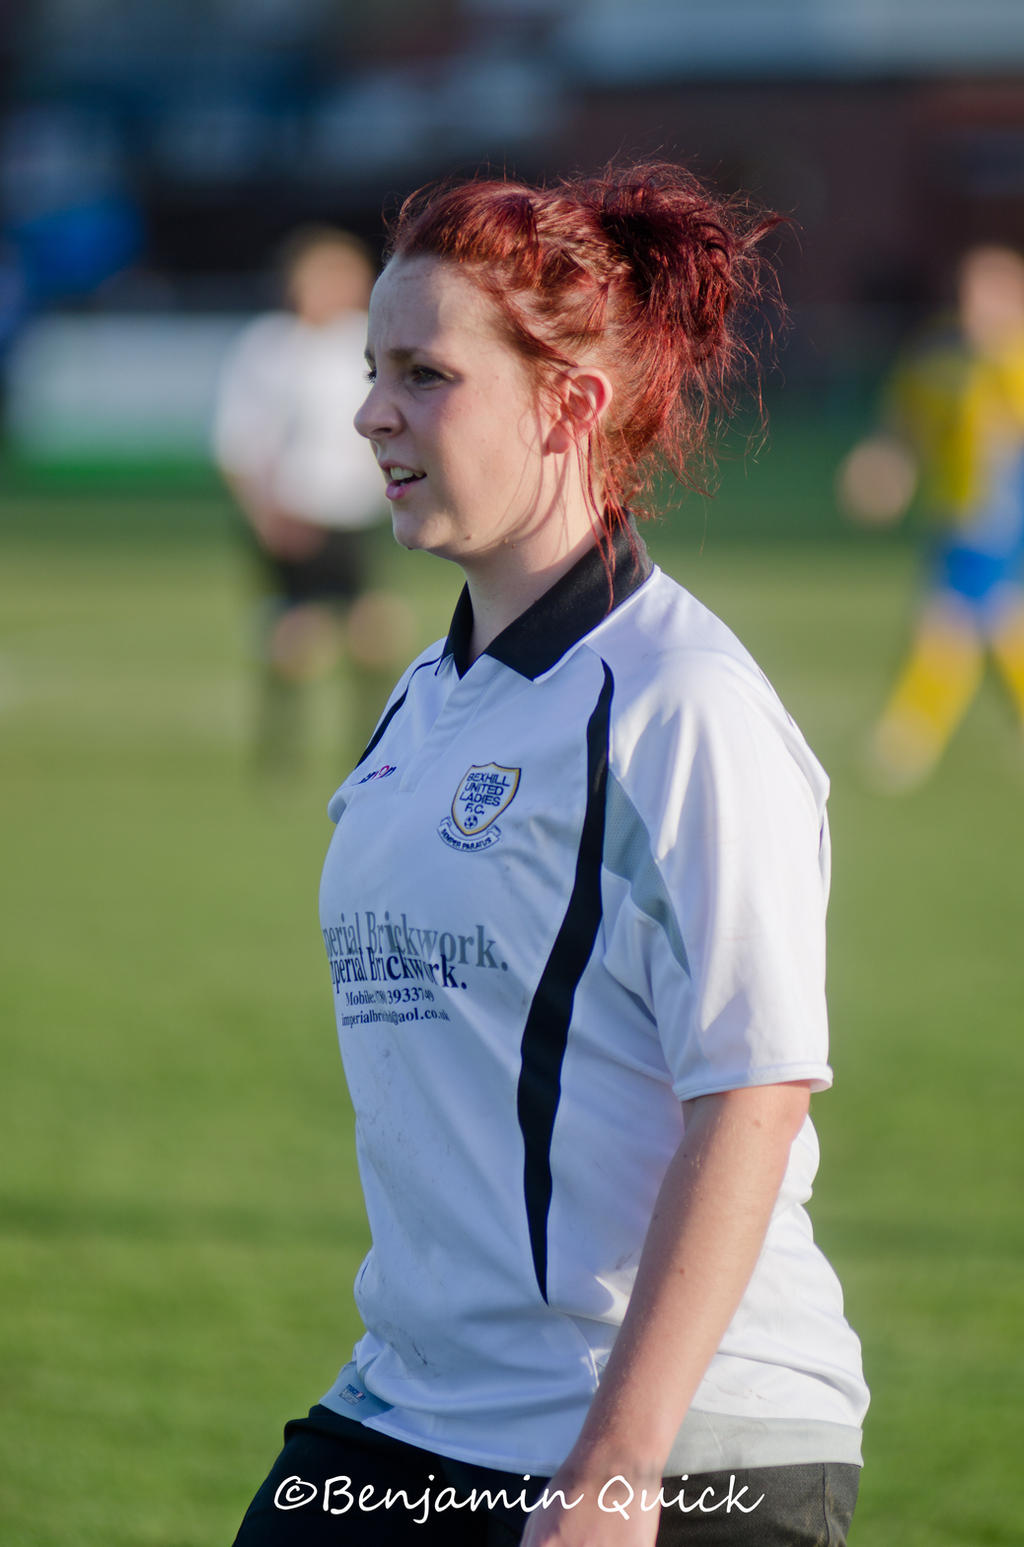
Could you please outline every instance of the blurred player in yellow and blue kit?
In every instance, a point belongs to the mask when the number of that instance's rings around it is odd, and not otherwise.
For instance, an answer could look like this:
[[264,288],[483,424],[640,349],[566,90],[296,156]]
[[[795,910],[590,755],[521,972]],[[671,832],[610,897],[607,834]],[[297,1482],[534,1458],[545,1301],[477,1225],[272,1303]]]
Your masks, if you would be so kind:
[[895,790],[914,787],[932,771],[977,691],[989,651],[1001,672],[1024,736],[1024,588],[1021,571],[1024,548],[1024,258],[1004,247],[978,247],[968,252],[960,264],[957,315],[936,321],[896,365],[886,395],[886,430],[859,445],[846,459],[839,473],[839,497],[850,513],[865,522],[882,524],[899,518],[918,487],[931,530],[926,590],[907,657],[868,745],[868,769],[876,784]]

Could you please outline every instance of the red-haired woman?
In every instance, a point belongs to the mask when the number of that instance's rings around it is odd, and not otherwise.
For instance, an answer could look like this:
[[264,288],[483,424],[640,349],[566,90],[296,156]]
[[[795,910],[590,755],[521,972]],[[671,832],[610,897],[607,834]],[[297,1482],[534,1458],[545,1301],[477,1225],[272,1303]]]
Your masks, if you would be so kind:
[[373,1243],[355,1285],[366,1333],[322,1401],[286,1430],[286,1445],[240,1529],[239,1544],[367,1542],[647,1547],[654,1543],[841,1544],[855,1503],[866,1388],[836,1278],[815,1246],[804,1207],[818,1160],[808,1095],[830,1084],[824,992],[824,915],[828,880],[827,779],[762,674],[729,630],[650,562],[629,511],[655,458],[687,470],[743,357],[739,303],[758,299],[756,244],[767,229],[713,198],[680,168],[652,164],[544,189],[484,181],[426,191],[403,208],[369,314],[370,391],[355,420],[382,466],[398,542],[457,562],[466,578],[448,636],[408,667],[363,758],[329,805],[336,827],[322,876],[321,913]]

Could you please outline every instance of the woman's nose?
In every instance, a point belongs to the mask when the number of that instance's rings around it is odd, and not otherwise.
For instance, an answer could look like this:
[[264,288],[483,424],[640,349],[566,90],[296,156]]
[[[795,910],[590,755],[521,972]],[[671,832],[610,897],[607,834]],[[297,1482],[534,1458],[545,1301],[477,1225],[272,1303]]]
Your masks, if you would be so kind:
[[379,381],[371,384],[366,397],[354,416],[354,426],[359,434],[368,439],[372,439],[394,432],[397,427],[397,415],[387,393],[383,389]]

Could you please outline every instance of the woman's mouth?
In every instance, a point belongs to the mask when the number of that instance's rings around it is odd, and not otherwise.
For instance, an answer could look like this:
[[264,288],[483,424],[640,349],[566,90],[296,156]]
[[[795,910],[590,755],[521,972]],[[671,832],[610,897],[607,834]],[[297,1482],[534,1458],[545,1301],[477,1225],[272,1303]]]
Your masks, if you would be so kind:
[[388,500],[400,499],[408,488],[413,484],[423,480],[425,474],[401,465],[392,465],[384,469],[387,480],[386,495]]

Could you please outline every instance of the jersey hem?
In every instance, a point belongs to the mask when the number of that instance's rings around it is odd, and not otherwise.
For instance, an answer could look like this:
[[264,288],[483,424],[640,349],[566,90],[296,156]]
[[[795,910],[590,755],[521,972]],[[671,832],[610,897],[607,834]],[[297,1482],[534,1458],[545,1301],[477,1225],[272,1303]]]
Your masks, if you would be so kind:
[[[825,1421],[759,1420],[691,1410],[667,1459],[662,1476],[673,1477],[702,1472],[729,1470],[738,1471],[756,1467],[837,1463],[863,1465],[861,1429]],[[442,1435],[419,1433],[402,1424],[392,1412],[361,1417],[324,1397],[321,1403],[340,1416],[354,1420],[406,1444],[465,1463],[521,1476],[552,1477],[566,1458],[536,1453],[519,1457],[450,1442]]]
[[671,1088],[678,1100],[685,1101],[712,1094],[721,1094],[731,1090],[753,1088],[782,1083],[809,1082],[814,1095],[831,1088],[834,1078],[831,1068],[818,1062],[787,1064],[730,1075],[726,1073],[711,1075],[702,1082],[676,1081]]
[[[664,1466],[663,1476],[674,1477],[687,1473],[769,1466],[838,1462],[862,1465],[861,1427],[823,1419],[781,1418],[766,1419],[691,1408],[682,1423]],[[329,1390],[320,1399],[320,1404],[338,1416],[361,1423],[406,1444],[473,1465],[535,1476],[553,1476],[569,1451],[557,1457],[535,1453],[515,1456],[451,1442],[438,1432],[438,1414],[429,1415],[422,1429],[407,1414],[376,1397],[360,1376],[354,1359],[344,1366]]]

